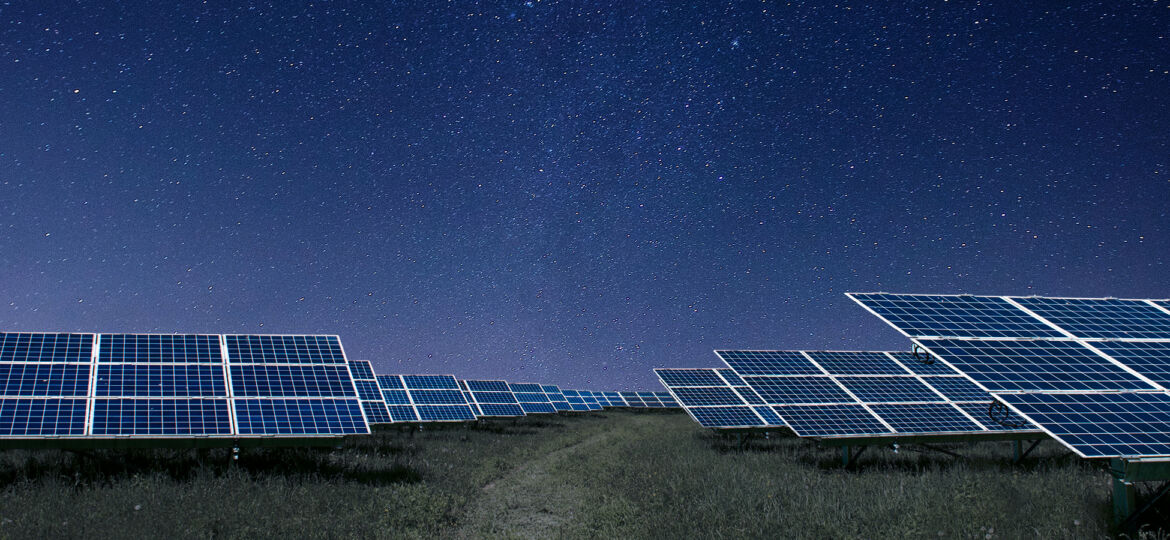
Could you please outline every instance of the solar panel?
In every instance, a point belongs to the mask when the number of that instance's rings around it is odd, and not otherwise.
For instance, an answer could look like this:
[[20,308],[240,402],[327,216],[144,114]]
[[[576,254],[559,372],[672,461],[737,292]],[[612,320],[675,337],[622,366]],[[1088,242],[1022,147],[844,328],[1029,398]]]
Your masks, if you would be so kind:
[[525,412],[506,381],[498,380],[467,380],[462,383],[466,385],[471,399],[479,409],[479,417],[516,417],[525,416]]
[[352,377],[355,380],[376,380],[376,377],[372,368],[371,362],[366,360],[351,360],[348,362]]
[[637,408],[645,408],[646,405],[637,392],[624,391],[620,393],[624,401],[628,407]]
[[0,333],[0,362],[91,363],[94,334],[62,333]]
[[1170,388],[1170,342],[1132,342],[1111,341],[1107,342],[1093,342],[1092,345],[1109,356],[1165,388]]
[[1062,333],[1000,297],[954,295],[916,295],[877,293],[848,293],[849,297],[909,337],[1038,338],[1054,338],[1065,337]]
[[420,422],[443,422],[475,420],[475,416],[465,398],[458,382],[453,375],[403,375],[402,380],[411,401],[415,407]]
[[[140,399],[119,398],[115,399],[97,399],[94,403],[92,434],[102,436],[165,436],[188,435],[232,435],[232,428],[229,413],[229,402],[225,399]],[[365,433],[364,422],[353,422],[351,433]],[[273,434],[262,430],[255,433]],[[254,432],[242,432],[249,435]],[[362,419],[359,412],[358,420]]]
[[[771,353],[787,352],[786,358],[807,357],[818,370],[816,374],[778,375],[739,374],[749,388],[738,392],[744,401],[754,406],[765,405],[801,437],[861,437],[893,434],[916,435],[1002,431],[1001,426],[989,427],[971,419],[962,404],[990,402],[991,395],[949,367],[922,364],[911,356],[881,352],[819,351],[767,351]],[[1014,431],[1035,431],[1034,426],[1015,426]],[[743,357],[751,351],[739,351]],[[920,364],[911,369],[910,363]],[[786,365],[795,365],[794,359]]]
[[681,408],[680,404],[679,404],[669,392],[656,392],[657,396],[659,400],[660,406],[664,408]]
[[1143,300],[1066,298],[1024,297],[1012,297],[1014,301],[1078,338],[1130,339],[1170,339],[1170,314]]
[[625,407],[626,404],[619,392],[614,392],[608,391],[604,393],[606,397],[610,402],[610,406],[615,407]]
[[[773,412],[768,416],[775,422],[769,422],[754,409],[733,389],[726,376],[715,369],[689,368],[683,369],[661,368],[654,370],[663,384],[694,420],[704,427],[722,429],[763,427],[769,425],[778,426],[782,424]],[[733,381],[744,382],[737,377],[729,377]]]
[[579,394],[590,411],[601,410],[602,406],[592,391],[586,390],[580,390]]
[[528,414],[539,413],[550,414],[555,412],[553,405],[539,384],[529,383],[509,383],[509,388],[519,403],[524,413]]
[[0,396],[11,397],[47,397],[51,396],[66,397],[87,397],[90,378],[90,366],[83,364],[15,363],[0,363]]
[[94,338],[94,334],[0,333],[0,437],[86,436],[86,421]]
[[1045,340],[981,340],[923,339],[916,342],[987,390],[993,391],[1149,390],[1156,387],[1077,342]]
[[366,417],[369,424],[386,424],[394,422],[393,417],[389,414],[380,384],[370,362],[366,360],[350,360],[348,363],[360,401],[360,405]]
[[231,389],[233,412],[239,434],[243,436],[335,436],[358,433],[369,433],[368,423],[362,409],[349,365],[338,337],[329,335],[224,335],[223,340],[228,371],[228,384]]
[[387,424],[395,422],[388,412],[387,405],[382,401],[361,401],[361,406],[369,424]]
[[0,437],[59,436],[81,436],[86,434],[86,419],[87,399],[27,398],[0,398]]
[[562,390],[562,392],[570,406],[571,410],[579,412],[584,411],[588,411],[591,409],[581,394],[581,391],[567,389],[566,390]]
[[[973,402],[971,403],[957,403],[956,405],[976,421],[991,431],[1010,431],[1031,430],[1037,427],[1014,412],[1001,405],[993,408],[991,402]],[[995,413],[991,414],[993,409]]]
[[960,373],[932,356],[924,352],[917,354],[905,352],[889,352],[890,355],[910,372],[915,374],[924,376],[941,375],[960,375]]
[[996,398],[1081,456],[1087,458],[1120,458],[1160,457],[1170,455],[1170,395],[1163,392],[1121,392],[1111,393],[1093,392],[1089,393],[1035,393],[997,394]]
[[542,390],[545,392],[556,411],[567,411],[572,410],[564,395],[558,387],[554,385],[542,385]]
[[714,352],[740,376],[753,375],[799,375],[822,374],[823,372],[798,351],[758,351],[736,350],[718,350]]

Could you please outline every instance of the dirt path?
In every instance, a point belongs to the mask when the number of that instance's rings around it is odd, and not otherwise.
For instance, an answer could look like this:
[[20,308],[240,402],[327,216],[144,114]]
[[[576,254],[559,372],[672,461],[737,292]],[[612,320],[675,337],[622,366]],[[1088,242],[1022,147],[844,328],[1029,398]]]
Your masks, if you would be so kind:
[[555,478],[551,469],[566,460],[585,459],[583,455],[612,436],[609,432],[602,432],[544,455],[509,472],[484,486],[482,494],[468,509],[461,521],[468,525],[454,533],[457,538],[503,537],[516,538],[547,538],[556,536],[556,532],[579,512],[582,498],[575,487]]

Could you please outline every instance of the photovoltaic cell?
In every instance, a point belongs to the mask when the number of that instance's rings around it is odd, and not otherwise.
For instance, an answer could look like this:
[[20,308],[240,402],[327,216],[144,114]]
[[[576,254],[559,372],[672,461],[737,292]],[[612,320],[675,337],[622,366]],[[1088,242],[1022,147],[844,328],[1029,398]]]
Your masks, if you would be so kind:
[[342,351],[340,341],[336,336],[314,335],[225,335],[230,363],[239,363],[343,364],[347,362]]
[[1108,342],[1093,342],[1094,346],[1106,354],[1137,372],[1166,388],[1170,388],[1170,342],[1130,342],[1110,341]]
[[954,405],[942,403],[934,404],[878,404],[870,406],[874,413],[885,421],[899,433],[941,433],[945,432],[960,433],[966,433],[982,431],[982,427],[974,423],[961,413]]
[[764,422],[747,406],[722,406],[720,407],[703,407],[690,409],[696,421],[702,426],[711,428],[756,427],[763,426]]
[[1012,297],[1014,301],[1079,338],[1131,339],[1170,339],[1170,315],[1141,300],[1026,297]]
[[180,363],[223,364],[219,335],[113,334],[102,334],[98,360],[102,363]]
[[344,365],[280,365],[242,364],[230,366],[233,395],[239,397],[357,397],[349,373]]
[[856,402],[853,398],[839,387],[831,378],[826,376],[810,377],[780,377],[760,376],[746,378],[753,389],[767,404],[828,404],[832,403],[843,404]]
[[362,401],[360,404],[369,424],[384,424],[393,423],[393,420],[389,414],[385,403],[381,401]]
[[[202,364],[119,364],[100,364],[97,369],[98,375],[95,387],[96,397],[227,397],[227,390],[222,366]],[[165,409],[143,409],[148,410],[172,411]],[[182,413],[180,409],[175,409],[176,413]]]
[[273,434],[292,435],[346,434],[369,433],[357,399],[234,399],[237,422],[241,434],[246,435]]
[[84,397],[88,394],[90,366],[83,364],[15,363],[0,363],[0,396],[11,397]]
[[512,392],[508,383],[501,380],[467,380],[462,382],[467,386],[471,400],[479,410],[479,416],[492,417],[519,417],[525,415],[525,411],[518,401],[516,395]]
[[94,408],[92,434],[102,436],[186,436],[231,435],[228,399],[135,399],[116,398],[94,400]]
[[84,435],[87,403],[86,399],[3,398],[0,401],[0,437],[78,436]]
[[405,389],[400,376],[398,375],[376,375],[376,379],[380,387],[385,390],[396,389]]
[[410,400],[406,390],[383,390],[382,393],[384,402],[389,405],[410,405]]
[[719,350],[715,353],[740,376],[755,375],[800,375],[821,374],[824,373],[798,352],[790,351],[758,351],[736,350]]
[[677,387],[699,387],[728,386],[713,369],[683,369],[661,368],[654,370],[666,386],[670,388]]
[[850,293],[849,296],[910,337],[1039,338],[1053,338],[1064,337],[1061,333],[1003,299],[996,297],[929,295],[908,295],[881,293]]
[[1035,426],[1013,411],[1001,405],[995,408],[995,415],[991,414],[991,402],[984,402],[980,403],[961,403],[955,404],[990,431],[1006,431],[1037,430]]
[[481,403],[477,405],[481,410],[482,416],[495,417],[517,417],[525,415],[523,410],[518,403],[506,404],[508,403]]
[[991,391],[1147,390],[1155,388],[1078,343],[1065,341],[1035,340],[1004,341],[1000,340],[980,340],[923,339],[918,342],[983,387]]
[[863,403],[899,403],[922,402],[945,402],[944,398],[913,377],[882,377],[851,376],[847,377],[838,377],[836,380]]
[[729,386],[747,386],[747,384],[733,369],[725,368],[719,368],[715,370],[724,380]]
[[0,333],[0,362],[42,362],[65,363],[91,363],[94,334],[72,333]]
[[475,417],[468,405],[464,404],[460,405],[417,405],[418,414],[421,421],[466,421],[475,420]]
[[372,369],[372,365],[369,361],[363,360],[351,360],[349,363],[350,370],[354,380],[377,380]]
[[806,353],[830,375],[908,375],[907,370],[881,352],[863,352],[810,351]]
[[414,407],[409,405],[387,405],[387,410],[391,418],[392,422],[418,422],[419,419]]
[[373,380],[355,380],[354,383],[360,400],[367,401],[382,401],[383,399],[382,394],[377,382]]
[[851,404],[817,406],[797,405],[778,406],[773,409],[797,435],[803,437],[824,437],[870,435],[884,435],[892,433],[882,423],[861,405]]
[[455,390],[460,389],[454,376],[450,375],[404,375],[403,380],[408,390],[445,389]]
[[1170,396],[1163,392],[1120,392],[1116,393],[1065,393],[1055,394],[1039,393],[997,394],[996,398],[1021,414],[1082,457],[1091,458],[1125,457],[1125,458],[1170,456]]
[[924,351],[917,354],[906,352],[899,352],[889,353],[901,364],[912,373],[923,376],[940,375],[959,375],[961,374]]
[[[654,370],[662,382],[679,401],[684,409],[703,427],[725,429],[759,427],[768,425],[727,381],[716,369],[660,369]],[[732,380],[743,382],[739,377],[731,377]],[[661,399],[654,399],[657,403],[661,406]],[[639,403],[645,403],[646,399],[640,399]],[[783,425],[774,421],[771,425]]]
[[950,402],[985,402],[991,399],[991,395],[964,377],[958,376],[948,376],[944,377],[930,377],[924,378],[925,382],[945,396]]

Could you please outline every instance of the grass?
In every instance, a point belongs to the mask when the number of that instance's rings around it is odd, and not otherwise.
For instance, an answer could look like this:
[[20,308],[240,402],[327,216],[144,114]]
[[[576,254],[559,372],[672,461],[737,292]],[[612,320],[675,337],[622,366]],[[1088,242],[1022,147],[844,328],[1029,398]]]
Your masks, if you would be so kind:
[[1100,538],[1112,535],[1109,475],[1092,463],[1069,456],[1054,443],[1044,442],[1024,464],[1012,466],[1010,442],[948,446],[964,455],[963,460],[904,447],[897,453],[876,447],[864,453],[856,470],[839,467],[839,451],[792,438],[758,439],[745,450],[678,413],[611,411],[573,416],[556,416],[464,426],[431,427],[411,433],[393,429],[353,440],[337,450],[287,449],[246,450],[237,464],[230,464],[226,451],[103,451],[78,454],[54,450],[0,452],[0,538],[109,536],[142,537],[411,537],[476,538],[486,537],[807,538]]

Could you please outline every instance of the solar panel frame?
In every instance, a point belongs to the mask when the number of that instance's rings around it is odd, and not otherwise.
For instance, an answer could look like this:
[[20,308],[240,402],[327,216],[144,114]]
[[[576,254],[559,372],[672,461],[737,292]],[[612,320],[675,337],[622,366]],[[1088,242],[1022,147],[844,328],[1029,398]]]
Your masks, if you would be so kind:
[[1146,300],[1106,298],[1007,297],[1011,300],[1074,337],[1086,339],[1170,339],[1170,314],[1158,308],[1156,304]]
[[477,417],[525,417],[526,412],[511,389],[510,384],[503,380],[464,380],[460,383],[466,386],[471,399],[478,411]]
[[[749,405],[734,389],[730,381],[716,368],[658,368],[653,370],[665,388],[691,418],[702,426],[713,429],[743,429],[771,427],[779,427],[783,423],[770,423],[754,408]],[[717,393],[721,396],[717,399],[710,400],[706,398]],[[731,377],[732,381],[743,382],[737,377]]]
[[404,374],[399,376],[414,408],[419,422],[462,422],[475,420],[476,416],[472,408],[465,399],[461,386],[453,374]]
[[1066,335],[1002,297],[989,296],[870,293],[847,293],[848,297],[907,337],[916,338],[948,337],[1013,339],[1026,338],[1060,338]]
[[1081,457],[1090,459],[1105,458],[1139,459],[1170,456],[1170,395],[1166,392],[1064,392],[1058,393],[1023,392],[995,394],[996,401],[1004,404],[1013,412],[1023,417]]
[[509,389],[515,397],[521,408],[524,414],[551,414],[557,412],[539,384],[533,383],[514,383],[508,382]]

